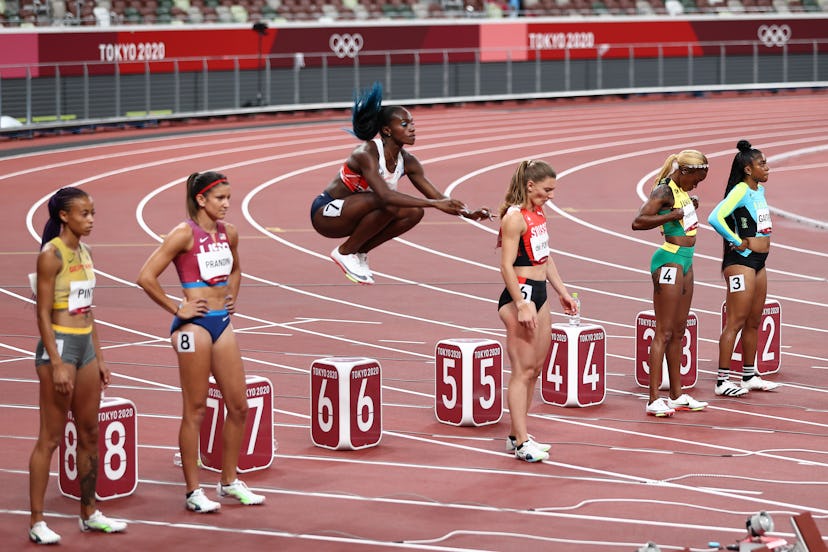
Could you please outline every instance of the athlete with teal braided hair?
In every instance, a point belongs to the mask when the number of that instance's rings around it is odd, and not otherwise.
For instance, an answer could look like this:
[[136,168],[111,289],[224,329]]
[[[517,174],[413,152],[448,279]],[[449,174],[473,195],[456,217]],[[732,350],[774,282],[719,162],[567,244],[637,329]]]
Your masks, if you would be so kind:
[[[451,215],[460,215],[475,220],[491,217],[486,208],[471,212],[462,201],[445,196],[428,179],[419,160],[404,148],[414,144],[416,135],[414,121],[410,112],[402,106],[382,106],[382,87],[378,82],[355,98],[352,118],[353,134],[363,142],[355,147],[330,184],[312,203],[310,214],[313,227],[320,235],[330,238],[347,238],[345,242],[333,249],[331,257],[351,281],[362,284],[374,284],[374,278],[366,260],[368,252],[385,242],[406,232],[418,224],[424,215],[424,208],[432,207]],[[407,176],[424,198],[416,197],[396,190],[402,176]]]

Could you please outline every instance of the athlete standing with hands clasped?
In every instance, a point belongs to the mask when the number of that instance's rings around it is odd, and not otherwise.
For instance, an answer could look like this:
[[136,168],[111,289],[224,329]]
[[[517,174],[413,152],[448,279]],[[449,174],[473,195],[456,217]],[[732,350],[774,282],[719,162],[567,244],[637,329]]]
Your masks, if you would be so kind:
[[96,509],[96,485],[98,469],[98,414],[102,388],[110,383],[110,373],[104,362],[92,312],[93,291],[95,284],[94,268],[90,249],[80,240],[92,232],[95,212],[92,200],[83,190],[68,186],[57,191],[48,202],[49,218],[43,230],[41,249],[37,259],[36,287],[37,323],[40,336],[35,355],[35,364],[39,382],[39,401],[40,423],[38,438],[30,457],[29,476],[31,513],[30,540],[39,544],[56,544],[62,537],[47,526],[44,520],[44,503],[52,457],[64,434],[68,411],[72,411],[77,431],[76,467],[80,490],[80,530],[109,533],[125,531],[127,524],[106,517]]
[[571,315],[577,313],[577,304],[569,294],[549,253],[548,234],[543,205],[554,197],[556,173],[545,161],[530,160],[521,162],[513,176],[500,212],[501,222],[498,245],[502,248],[500,270],[505,286],[498,303],[498,313],[506,328],[506,346],[511,366],[511,377],[508,385],[507,396],[511,422],[511,431],[506,442],[506,451],[514,451],[516,458],[529,462],[548,460],[550,445],[534,441],[527,428],[528,411],[531,405],[537,380],[542,370],[551,342],[551,314],[547,299],[546,281],[551,284],[565,313]]
[[[755,364],[758,333],[767,293],[767,277],[765,264],[770,248],[772,225],[763,183],[768,181],[769,170],[765,156],[745,139],[737,143],[738,152],[734,157],[723,200],[711,212],[707,220],[724,239],[722,270],[726,285],[726,323],[719,340],[718,376],[715,391],[716,395],[735,397],[742,396],[751,390],[770,391],[776,389],[780,384],[762,379],[757,373]],[[738,386],[730,381],[730,361],[737,337],[741,330],[743,369],[742,380]]]
[[[186,203],[189,219],[175,227],[146,261],[140,272],[137,282],[152,300],[174,316],[171,328],[171,340],[177,355],[183,400],[183,411],[179,434],[179,444],[186,487],[185,505],[190,510],[200,513],[217,511],[221,505],[207,497],[199,485],[199,430],[205,413],[210,374],[214,376],[225,402],[226,414],[222,436],[222,470],[216,493],[220,497],[231,497],[246,505],[261,504],[266,497],[253,493],[237,476],[237,468],[248,409],[245,375],[240,352],[230,320],[240,288],[241,271],[237,249],[239,238],[235,225],[223,222],[229,207],[230,186],[226,177],[220,173],[210,171],[190,174],[186,183]],[[184,299],[179,303],[167,297],[159,282],[159,276],[171,263],[175,265],[184,293]]]
[[[404,148],[414,144],[416,135],[414,121],[410,112],[402,106],[382,106],[382,88],[378,82],[356,98],[353,109],[353,134],[364,142],[355,148],[325,191],[313,200],[310,211],[312,225],[320,235],[330,238],[348,238],[329,255],[351,281],[362,284],[373,284],[374,280],[366,255],[379,245],[408,231],[418,224],[424,215],[424,208],[432,207],[451,215],[459,215],[474,220],[492,217],[486,208],[471,212],[460,200],[448,197],[439,192],[426,176],[421,162]],[[397,191],[398,181],[405,175],[425,198],[416,197]]]
[[[649,399],[645,409],[646,414],[661,417],[671,416],[678,410],[701,411],[708,403],[696,400],[688,394],[682,393],[681,382],[682,341],[694,291],[693,259],[698,223],[697,213],[698,199],[688,194],[708,176],[708,160],[700,151],[686,150],[668,156],[656,177],[653,189],[648,199],[640,209],[632,224],[632,230],[646,230],[661,227],[665,242],[652,256],[650,270],[653,286],[653,302],[656,320],[655,334],[649,350]],[[662,367],[666,356],[670,388],[668,399],[659,398],[658,390],[662,379]]]

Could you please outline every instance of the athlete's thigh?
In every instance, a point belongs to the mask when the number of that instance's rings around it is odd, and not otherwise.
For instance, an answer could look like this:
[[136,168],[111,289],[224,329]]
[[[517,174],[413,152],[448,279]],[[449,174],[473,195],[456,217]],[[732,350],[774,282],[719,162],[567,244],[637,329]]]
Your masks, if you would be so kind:
[[186,324],[172,334],[171,341],[177,356],[179,367],[179,372],[183,397],[186,404],[203,401],[206,396],[209,383],[208,380],[211,368],[213,343],[209,332],[205,329],[194,324]]
[[377,195],[369,192],[351,194],[342,200],[342,206],[338,216],[324,216],[325,207],[316,210],[312,218],[313,225],[316,230],[330,237],[342,237],[350,234],[361,220],[369,213],[383,207]]
[[98,422],[98,415],[101,392],[101,380],[98,359],[96,358],[76,371],[72,401],[72,412],[79,424],[96,426]]
[[750,313],[756,292],[756,273],[752,268],[742,265],[730,265],[725,268],[723,273],[727,290],[726,297],[726,302],[728,317],[745,319]]
[[764,309],[767,293],[767,274],[764,268],[755,273],[752,299],[750,307],[749,317],[756,325],[761,319],[762,313]]
[[246,384],[243,363],[237,341],[231,325],[227,327],[218,340],[213,344],[212,355],[212,372],[219,386],[226,401],[241,400],[246,400]]
[[686,290],[685,275],[681,266],[674,264],[665,264],[656,269],[652,274],[653,286],[653,300],[657,326],[656,330],[671,328],[679,317],[682,308],[682,296]]

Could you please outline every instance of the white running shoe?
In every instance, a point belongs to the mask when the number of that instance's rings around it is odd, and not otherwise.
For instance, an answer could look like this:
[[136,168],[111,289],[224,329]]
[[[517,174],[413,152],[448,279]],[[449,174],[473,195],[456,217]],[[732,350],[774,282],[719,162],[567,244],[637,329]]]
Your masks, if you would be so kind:
[[781,386],[779,383],[763,380],[759,375],[755,375],[746,381],[742,380],[739,386],[743,389],[748,390],[771,391]]
[[330,256],[334,261],[343,271],[348,279],[356,283],[365,284],[373,284],[374,282],[369,269],[367,267],[367,263],[364,267],[357,254],[352,254],[346,255],[339,252],[339,248],[337,245],[331,253]]
[[244,505],[256,505],[261,504],[265,501],[265,496],[256,494],[251,491],[243,481],[238,479],[227,485],[223,485],[219,482],[217,486],[217,492],[219,497],[230,497],[234,498]]
[[749,389],[738,386],[729,380],[725,380],[721,385],[717,384],[714,391],[716,395],[720,396],[735,397],[740,397],[748,393]]
[[60,535],[51,530],[47,525],[45,521],[38,521],[29,529],[29,539],[33,542],[39,544],[58,544],[61,538]]
[[[517,445],[516,439],[513,435],[509,435],[506,440],[506,452],[512,452],[516,449]],[[551,444],[540,443],[534,440],[533,436],[529,434],[528,439],[534,443],[537,448],[544,452],[548,452],[551,448]]]
[[356,253],[356,254],[359,261],[364,271],[368,274],[372,276],[371,270],[369,264],[368,265],[367,253],[361,252]]
[[651,403],[647,404],[645,410],[646,414],[658,417],[666,417],[671,416],[675,413],[675,409],[670,406],[664,398],[659,398]]
[[515,458],[529,462],[537,462],[549,459],[549,453],[538,448],[538,444],[530,440],[527,440],[521,445],[514,449]]
[[677,411],[681,410],[688,411],[700,411],[707,407],[709,403],[696,400],[686,393],[681,395],[676,400],[667,398],[667,405]]
[[218,511],[221,507],[220,503],[210,500],[205,494],[202,488],[197,488],[187,497],[185,502],[187,509],[199,513],[208,513]]
[[127,523],[108,518],[102,514],[98,509],[87,519],[79,518],[79,527],[82,532],[97,532],[110,533],[123,532],[127,527]]

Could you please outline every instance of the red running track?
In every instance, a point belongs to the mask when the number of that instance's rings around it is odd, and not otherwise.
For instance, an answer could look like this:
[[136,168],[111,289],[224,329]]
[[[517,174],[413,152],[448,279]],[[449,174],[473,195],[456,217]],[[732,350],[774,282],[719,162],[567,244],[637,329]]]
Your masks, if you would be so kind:
[[[139,483],[135,494],[102,504],[107,514],[130,521],[126,535],[82,535],[75,530],[76,503],[49,487],[46,517],[70,547],[109,543],[140,551],[161,543],[167,549],[366,549],[631,551],[652,539],[665,550],[705,549],[709,540],[729,544],[744,536],[745,518],[761,509],[772,513],[780,536],[791,538],[790,514],[812,511],[822,533],[828,536],[828,431],[825,405],[828,388],[826,230],[776,215],[769,267],[770,295],[782,303],[782,368],[772,379],[785,384],[778,392],[727,400],[713,395],[720,306],[725,294],[719,273],[720,240],[705,226],[698,237],[693,308],[699,319],[699,380],[693,395],[712,404],[706,411],[657,420],[644,416],[645,390],[634,382],[634,322],[637,312],[650,308],[649,256],[660,241],[657,231],[632,233],[630,225],[654,172],[668,154],[691,146],[707,153],[713,165],[699,190],[702,218],[721,197],[737,140],[746,137],[767,154],[772,169],[767,193],[772,206],[813,219],[826,218],[820,177],[828,162],[828,97],[822,92],[651,98],[646,100],[566,101],[413,109],[419,138],[413,150],[436,185],[473,206],[498,207],[514,167],[523,158],[544,158],[561,175],[549,221],[554,257],[571,291],[580,291],[585,318],[607,329],[607,398],[600,406],[564,409],[535,401],[530,425],[537,438],[554,444],[549,462],[529,466],[503,451],[509,414],[496,425],[462,429],[437,422],[434,413],[434,345],[443,338],[482,336],[504,341],[495,302],[501,288],[495,244],[496,223],[472,224],[431,211],[414,231],[370,254],[378,285],[365,288],[348,283],[327,256],[336,243],[314,234],[308,222],[309,201],[325,187],[353,144],[346,113],[62,137],[0,143],[0,182],[7,202],[0,303],[0,485],[0,539],[14,550],[25,546],[28,519],[27,462],[37,428],[37,390],[31,354],[38,339],[25,275],[33,270],[39,232],[46,217],[42,201],[61,185],[80,185],[94,196],[98,216],[92,237],[98,273],[97,317],[114,383],[107,394],[132,399],[139,413]],[[248,373],[268,377],[275,386],[275,429],[280,447],[271,468],[244,477],[268,501],[262,507],[225,506],[219,515],[201,516],[184,511],[182,476],[173,463],[180,405],[174,356],[165,338],[170,319],[131,284],[158,239],[184,216],[182,180],[193,170],[226,171],[234,185],[230,221],[240,227],[243,286],[235,322]],[[379,446],[360,451],[332,451],[315,447],[310,440],[308,370],[314,358],[357,355],[375,358],[382,364],[384,436]],[[169,293],[179,294],[172,269],[164,275]],[[216,474],[204,472],[203,484],[214,484]]]

